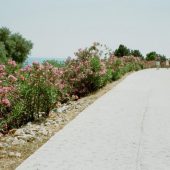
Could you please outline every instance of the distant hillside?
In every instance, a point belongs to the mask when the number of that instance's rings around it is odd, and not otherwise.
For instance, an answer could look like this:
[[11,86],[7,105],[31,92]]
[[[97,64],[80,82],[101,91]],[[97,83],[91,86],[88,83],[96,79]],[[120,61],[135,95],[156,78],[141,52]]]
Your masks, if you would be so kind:
[[34,62],[38,62],[41,63],[44,61],[49,60],[55,60],[63,62],[67,59],[63,58],[59,58],[55,57],[57,58],[43,57],[28,57],[28,58],[25,63],[26,65],[30,65]]

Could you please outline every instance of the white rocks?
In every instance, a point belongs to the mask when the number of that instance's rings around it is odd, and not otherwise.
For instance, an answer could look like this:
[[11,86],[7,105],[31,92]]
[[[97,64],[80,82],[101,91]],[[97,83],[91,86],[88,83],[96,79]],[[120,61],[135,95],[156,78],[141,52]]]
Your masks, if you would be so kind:
[[0,143],[0,148],[3,148],[4,146],[4,144],[2,143]]
[[42,126],[34,124],[30,129],[33,131],[31,132],[36,132],[34,133],[38,132],[41,127]]
[[10,152],[9,151],[8,156],[13,157],[21,157],[21,153],[17,152]]
[[[9,148],[17,146],[21,146],[27,143],[27,142],[31,142],[35,141],[35,140],[40,142],[44,140],[47,136],[51,136],[51,135],[68,121],[69,121],[69,117],[68,119],[67,114],[70,110],[81,108],[80,107],[85,103],[81,104],[76,101],[70,101],[69,103],[61,105],[61,107],[57,109],[57,108],[52,110],[50,113],[49,118],[43,120],[43,119],[36,123],[29,122],[24,126],[18,129],[11,129],[9,132],[9,134],[4,136],[4,135],[0,133],[0,149],[6,149],[7,147]],[[12,156],[17,156],[13,152],[8,155]],[[78,106],[75,105],[77,104]]]
[[56,110],[58,111],[56,112],[61,113],[66,112],[66,110],[67,110],[69,106],[68,105],[64,105]]
[[16,153],[15,154],[16,157],[21,157],[21,153],[18,152]]
[[48,120],[43,124],[46,126],[50,126],[56,123],[54,120]]
[[10,147],[9,146],[9,144],[5,143],[0,143],[0,148]]
[[14,134],[16,136],[20,136],[25,134],[24,130],[22,128],[17,130],[16,131]]
[[30,142],[34,140],[35,138],[35,136],[29,134],[25,134],[21,136],[16,137],[19,139],[21,139],[25,141]]
[[64,118],[60,117],[58,118],[57,119],[58,124],[59,123],[63,121],[63,119]]
[[45,136],[49,135],[48,134],[48,131],[44,128],[42,126],[39,132],[41,134]]
[[28,122],[27,125],[28,126],[32,126],[33,125],[32,122]]
[[0,152],[2,154],[7,154],[8,152],[4,150]]
[[52,124],[50,122],[46,122],[45,125],[46,126],[50,126]]
[[22,145],[26,143],[23,139],[19,139],[15,137],[12,143],[12,145]]
[[35,136],[35,132],[30,129],[28,128],[30,127],[24,129],[25,134],[28,134],[33,136],[34,137]]
[[12,143],[14,139],[13,137],[8,137],[6,140],[7,143]]
[[30,128],[30,123],[27,128],[27,126],[24,128],[18,129],[14,134],[14,136],[17,136],[17,139],[20,141],[14,140],[16,141],[12,143],[15,144],[19,144],[17,143],[24,144],[23,140],[24,141],[33,141],[35,138],[36,134],[33,130],[29,129],[32,127],[32,124]]
[[0,138],[4,136],[2,135],[4,134],[0,133]]

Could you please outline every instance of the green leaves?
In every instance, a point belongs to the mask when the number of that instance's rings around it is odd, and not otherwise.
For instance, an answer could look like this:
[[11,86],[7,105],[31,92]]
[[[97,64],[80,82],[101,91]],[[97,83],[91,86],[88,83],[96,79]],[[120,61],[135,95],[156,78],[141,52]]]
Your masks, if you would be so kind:
[[130,54],[130,49],[129,49],[125,46],[121,44],[120,44],[118,49],[115,50],[114,55],[118,57],[129,56]]
[[154,51],[149,53],[146,55],[146,60],[149,61],[155,60],[157,56],[157,53]]
[[23,63],[25,61],[33,46],[32,42],[27,40],[26,39],[22,37],[23,36],[17,33],[13,34],[12,34],[8,28],[4,27],[3,27],[1,28],[0,29],[0,60],[4,60],[8,58],[12,58],[14,60],[18,63]]
[[93,56],[90,60],[90,64],[92,68],[92,71],[95,72],[99,72],[101,67],[100,64],[100,59],[99,58],[94,56],[94,58]]
[[3,63],[6,61],[7,52],[6,51],[4,43],[0,41],[0,62]]
[[143,58],[143,56],[139,50],[131,50],[131,55],[135,57],[139,57]]

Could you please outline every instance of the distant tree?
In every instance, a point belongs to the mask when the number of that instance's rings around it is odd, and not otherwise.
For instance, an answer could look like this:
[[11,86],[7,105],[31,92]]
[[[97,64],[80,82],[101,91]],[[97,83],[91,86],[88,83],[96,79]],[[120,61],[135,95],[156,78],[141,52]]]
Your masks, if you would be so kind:
[[130,49],[129,49],[125,46],[121,44],[120,44],[118,49],[115,50],[114,55],[118,57],[128,56],[132,53],[130,53]]
[[151,51],[153,52],[148,52],[150,53],[146,54],[146,60],[149,61],[156,60],[158,56],[156,52],[155,51]]
[[5,27],[1,27],[3,28],[0,28],[0,41],[5,43],[9,38],[9,37],[11,33],[9,29]]
[[33,46],[32,42],[27,40],[24,38],[18,33],[12,34],[8,28],[4,27],[3,27],[1,28],[0,29],[0,58],[4,58],[4,56],[7,60],[7,58],[11,58],[17,62],[19,63],[23,63],[26,60],[29,53]]
[[131,50],[131,55],[133,55],[135,57],[139,57],[143,58],[143,57],[142,53],[138,50]]
[[5,62],[6,60],[6,53],[5,46],[3,42],[0,42],[0,62]]
[[166,61],[166,56],[164,55],[158,54],[154,51],[149,53],[146,55],[146,60],[150,61],[153,60],[159,60],[163,62],[164,61]]
[[165,55],[158,54],[158,56],[161,62],[167,61],[165,60],[167,59]]

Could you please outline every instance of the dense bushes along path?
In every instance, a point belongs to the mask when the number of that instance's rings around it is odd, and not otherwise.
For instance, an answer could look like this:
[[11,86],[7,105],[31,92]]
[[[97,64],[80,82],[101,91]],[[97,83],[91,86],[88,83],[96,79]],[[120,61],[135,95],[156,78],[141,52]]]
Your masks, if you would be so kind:
[[170,135],[170,128],[169,99],[170,93],[169,89],[170,83],[170,70],[164,69],[150,69],[134,73],[129,76],[117,86],[99,99],[84,111],[75,119],[61,131],[54,136],[44,145],[21,165],[16,170],[54,169],[63,170],[63,169],[76,170],[82,169],[85,170],[110,170],[114,169],[118,170],[122,170],[126,169],[131,170],[136,170],[147,169],[152,170],[159,169],[170,170]]
[[82,50],[81,49],[76,53],[77,59],[67,60],[65,64],[59,68],[52,65],[48,63],[41,64],[35,63],[31,66],[27,66],[23,68],[19,68],[19,66],[12,60],[8,60],[7,64],[0,64],[0,132],[6,133],[12,128],[17,128],[30,121],[34,121],[42,117],[47,117],[52,109],[58,107],[60,103],[64,103],[70,100],[75,100],[81,97],[89,94],[99,89],[104,86],[109,82],[119,79],[123,75],[128,72],[144,68],[145,62],[140,57],[126,56],[119,58],[115,57],[113,54],[108,52],[106,57],[102,59],[102,52],[99,48],[99,44],[94,44],[92,47]]

